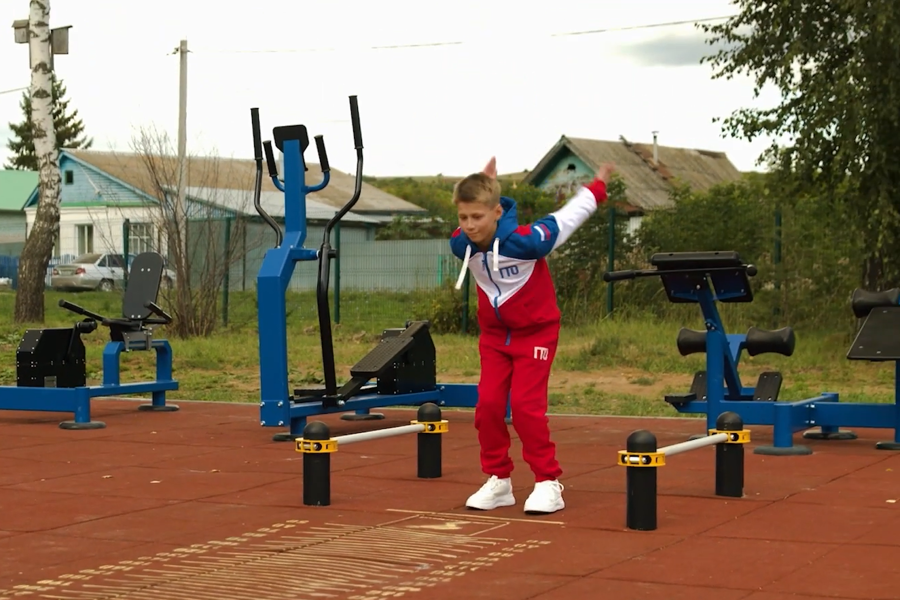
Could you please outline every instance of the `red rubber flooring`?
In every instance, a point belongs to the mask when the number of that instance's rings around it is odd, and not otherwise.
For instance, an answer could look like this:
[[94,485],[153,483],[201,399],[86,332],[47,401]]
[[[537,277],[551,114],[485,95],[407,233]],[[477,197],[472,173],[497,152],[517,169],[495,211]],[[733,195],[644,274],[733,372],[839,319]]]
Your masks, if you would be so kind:
[[[746,497],[734,500],[714,496],[714,449],[706,448],[672,457],[659,473],[659,529],[649,533],[625,529],[624,469],[614,463],[630,431],[644,427],[656,433],[662,446],[703,430],[695,420],[553,417],[552,426],[564,469],[566,510],[538,518],[520,512],[532,482],[515,440],[517,506],[489,512],[466,511],[464,499],[483,482],[471,412],[447,412],[451,430],[443,436],[443,478],[423,481],[416,477],[415,435],[349,445],[332,456],[332,506],[311,508],[302,504],[302,458],[291,443],[271,442],[273,430],[260,428],[256,406],[182,402],[180,413],[140,413],[132,401],[105,400],[94,403],[94,418],[108,423],[102,431],[61,431],[56,425],[66,414],[0,412],[0,599],[295,600],[310,598],[361,600],[388,598],[591,600],[667,599],[774,600],[821,598],[897,600],[900,585],[900,455],[874,449],[875,441],[890,438],[886,431],[859,429],[856,441],[807,442],[817,451],[811,456],[767,457],[746,453]],[[355,423],[327,417],[335,435],[408,423],[413,412],[386,410],[387,420]],[[754,428],[750,446],[770,442],[770,428]]]

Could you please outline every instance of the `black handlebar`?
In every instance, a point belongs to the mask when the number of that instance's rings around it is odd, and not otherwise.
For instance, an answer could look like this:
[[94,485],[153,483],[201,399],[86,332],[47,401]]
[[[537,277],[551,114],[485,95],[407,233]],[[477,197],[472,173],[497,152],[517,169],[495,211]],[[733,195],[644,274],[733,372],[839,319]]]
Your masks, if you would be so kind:
[[[265,211],[261,205],[261,194],[263,171],[262,162],[263,156],[261,138],[261,133],[258,108],[251,108],[251,118],[253,131],[254,145],[254,159],[256,163],[256,172],[254,192],[254,207],[258,213],[275,232],[276,236],[276,242],[275,247],[280,247],[283,240],[283,234],[281,229],[271,216]],[[270,142],[266,142],[267,160],[270,174],[274,172],[277,177],[277,168],[271,155],[271,147]]]
[[672,275],[695,274],[702,274],[725,271],[745,270],[748,276],[752,277],[756,275],[758,271],[754,265],[750,264],[737,267],[686,268],[682,269],[663,269],[641,270],[627,270],[608,272],[603,273],[603,281],[609,282],[629,280],[641,277]]
[[277,164],[275,160],[271,142],[267,140],[264,144],[264,148],[267,166],[270,177],[277,178],[278,176]]
[[253,132],[254,154],[254,158],[257,162],[261,161],[262,157],[261,132],[259,117],[259,108],[252,108],[251,111],[252,128]]
[[93,313],[77,305],[62,299],[58,303],[59,306],[72,312],[89,318],[101,322],[105,320],[103,316],[96,313]]
[[323,174],[330,171],[324,140],[322,135],[318,135],[313,139],[315,139],[321,170]]
[[603,275],[603,280],[606,282],[610,282],[628,280],[633,279],[637,277],[637,272],[634,270],[621,270],[623,271],[605,272]]
[[326,225],[323,235],[323,245],[328,244],[330,237],[330,233],[333,228],[347,212],[349,212],[358,200],[361,194],[361,189],[363,181],[363,151],[361,130],[357,99],[355,95],[349,97],[351,110],[352,122],[357,158],[357,168],[354,193],[348,203],[342,207]]
[[155,314],[165,320],[167,324],[172,322],[172,317],[167,313],[160,307],[155,303],[151,301],[146,301],[144,306],[149,309]]
[[354,139],[355,148],[357,151],[362,150],[363,146],[359,114],[358,109],[357,96],[350,96],[350,103],[351,117]]
[[[337,393],[337,385],[330,314],[328,302],[328,294],[331,258],[335,256],[330,243],[330,234],[332,229],[340,220],[355,205],[361,194],[363,175],[363,151],[360,121],[356,96],[350,96],[350,105],[355,146],[357,157],[357,166],[354,192],[352,197],[334,216],[325,226],[322,243],[319,250],[319,270],[317,284],[317,303],[322,350],[323,369],[326,395],[332,396]],[[324,173],[327,166],[327,158],[324,153],[324,144],[318,135],[316,140]]]

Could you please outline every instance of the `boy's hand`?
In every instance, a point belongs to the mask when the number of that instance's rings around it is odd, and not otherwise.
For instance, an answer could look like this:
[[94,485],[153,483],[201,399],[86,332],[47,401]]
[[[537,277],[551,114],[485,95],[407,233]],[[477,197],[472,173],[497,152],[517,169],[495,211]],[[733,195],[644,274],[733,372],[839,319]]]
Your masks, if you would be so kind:
[[496,158],[493,156],[484,168],[482,172],[489,177],[493,179],[497,178]]
[[609,180],[613,172],[615,172],[615,165],[611,163],[603,163],[599,168],[596,174],[596,178],[601,180],[605,183],[609,183]]

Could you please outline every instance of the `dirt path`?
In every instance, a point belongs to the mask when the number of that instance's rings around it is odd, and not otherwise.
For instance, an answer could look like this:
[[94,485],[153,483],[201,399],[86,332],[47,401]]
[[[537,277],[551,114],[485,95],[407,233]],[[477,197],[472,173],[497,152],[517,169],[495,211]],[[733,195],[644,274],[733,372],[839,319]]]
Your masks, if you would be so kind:
[[[592,387],[612,395],[627,395],[661,399],[667,389],[673,388],[686,390],[690,387],[692,376],[684,374],[654,374],[650,376],[643,371],[635,370],[610,369],[590,372],[556,370],[552,373],[550,383],[550,393],[576,393]],[[439,376],[440,381],[449,381],[463,383],[477,383],[478,376],[447,368]]]

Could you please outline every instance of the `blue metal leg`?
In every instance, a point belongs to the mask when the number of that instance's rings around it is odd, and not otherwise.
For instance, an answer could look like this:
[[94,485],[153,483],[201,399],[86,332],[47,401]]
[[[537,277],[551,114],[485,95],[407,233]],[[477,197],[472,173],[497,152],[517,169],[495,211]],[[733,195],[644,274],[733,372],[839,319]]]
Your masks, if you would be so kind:
[[104,422],[91,420],[91,405],[90,387],[73,388],[73,393],[77,394],[74,406],[74,420],[61,422],[58,426],[62,429],[71,430],[79,430],[102,429],[106,427]]
[[120,366],[119,362],[121,353],[125,347],[122,342],[107,342],[107,344],[104,349],[102,359],[103,373],[102,386],[113,386],[120,385]]
[[302,416],[300,417],[291,417],[289,431],[290,432],[282,434],[275,434],[279,437],[275,441],[292,441],[303,437],[303,432],[307,424],[307,417]]
[[[824,425],[820,425],[819,431],[813,430],[802,433],[805,439],[822,440],[852,440],[857,439],[857,435],[853,431],[840,429],[839,424],[832,424]],[[839,402],[839,393],[826,392],[822,394],[823,397],[822,402]]]
[[777,456],[807,455],[812,454],[812,450],[806,445],[793,445],[794,421],[795,414],[802,414],[809,410],[808,406],[804,404],[800,405],[784,402],[774,402],[773,407],[773,446],[760,446],[754,449],[754,454]]
[[[169,382],[173,380],[172,373],[172,362],[173,355],[171,346],[167,340],[159,339],[152,342],[156,357],[156,382]],[[155,390],[151,392],[152,399],[150,404],[139,405],[138,410],[143,411],[166,412],[174,412],[179,410],[179,406],[172,404],[166,404],[166,390]]]
[[893,427],[894,431],[893,442],[885,441],[876,443],[876,449],[887,450],[900,450],[900,361],[895,363],[895,399],[893,409],[893,422],[885,424]]
[[360,421],[381,420],[385,418],[384,414],[380,413],[372,413],[370,408],[362,408],[350,413],[343,414],[340,419],[347,421]]

